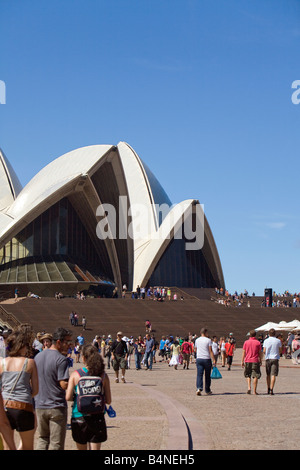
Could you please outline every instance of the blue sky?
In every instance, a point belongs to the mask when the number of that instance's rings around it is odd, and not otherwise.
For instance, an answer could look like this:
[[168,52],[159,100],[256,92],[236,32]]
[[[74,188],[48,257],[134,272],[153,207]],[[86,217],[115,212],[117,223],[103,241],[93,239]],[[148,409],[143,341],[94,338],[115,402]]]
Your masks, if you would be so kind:
[[128,142],[156,175],[174,204],[190,197],[197,199],[203,204],[220,254],[226,285],[231,292],[248,290],[262,296],[265,287],[272,287],[276,292],[300,291],[299,266],[300,245],[299,200],[298,182],[300,106],[292,103],[292,82],[299,80],[300,2],[296,0],[31,0],[0,0],[0,79],[6,83],[6,105],[0,105],[0,145],[24,185],[46,164],[68,151],[86,145]]

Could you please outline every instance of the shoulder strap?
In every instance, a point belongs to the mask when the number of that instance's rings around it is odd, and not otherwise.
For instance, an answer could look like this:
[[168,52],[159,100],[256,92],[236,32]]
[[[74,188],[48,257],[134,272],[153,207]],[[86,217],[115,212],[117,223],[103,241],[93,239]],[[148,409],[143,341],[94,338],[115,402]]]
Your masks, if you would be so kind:
[[81,368],[82,369],[77,369],[77,373],[78,373],[80,377],[82,377],[88,374]]
[[26,357],[26,358],[23,365],[22,371],[26,371],[29,359],[29,358]]

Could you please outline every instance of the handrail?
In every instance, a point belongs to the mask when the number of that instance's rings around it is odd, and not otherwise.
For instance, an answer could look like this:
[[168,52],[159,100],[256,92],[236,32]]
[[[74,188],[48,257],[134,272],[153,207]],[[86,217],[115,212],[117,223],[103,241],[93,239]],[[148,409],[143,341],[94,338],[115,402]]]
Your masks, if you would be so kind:
[[15,327],[21,324],[21,322],[12,314],[6,311],[6,310],[1,304],[0,307],[0,320],[1,320],[6,324],[9,326],[14,327]]

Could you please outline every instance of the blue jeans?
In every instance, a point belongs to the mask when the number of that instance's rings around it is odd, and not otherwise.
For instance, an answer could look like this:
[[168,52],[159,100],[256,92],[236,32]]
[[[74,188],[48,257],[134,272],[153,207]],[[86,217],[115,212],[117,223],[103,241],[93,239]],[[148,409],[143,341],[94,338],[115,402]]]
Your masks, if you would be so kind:
[[197,358],[196,360],[197,374],[197,378],[196,385],[197,389],[203,390],[203,376],[205,373],[205,392],[208,393],[210,392],[211,380],[211,375],[212,363],[211,359],[201,359]]
[[147,369],[152,369],[153,357],[153,352],[151,351],[147,352],[147,350],[144,355],[144,365],[145,365]]
[[136,369],[141,369],[141,362],[142,354],[138,352],[136,352],[135,355],[135,363]]

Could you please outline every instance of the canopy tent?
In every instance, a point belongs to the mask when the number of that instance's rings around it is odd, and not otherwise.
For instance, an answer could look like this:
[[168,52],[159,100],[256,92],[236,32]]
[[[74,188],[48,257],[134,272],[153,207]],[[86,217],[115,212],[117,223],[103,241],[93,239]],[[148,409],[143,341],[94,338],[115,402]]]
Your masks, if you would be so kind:
[[257,328],[255,328],[255,331],[268,331],[273,328],[276,330],[278,326],[278,324],[273,322],[267,322],[267,323]]
[[280,323],[269,322],[257,328],[255,328],[255,331],[259,332],[260,331],[268,331],[273,328],[277,331],[287,331],[300,330],[300,321],[298,320],[294,320],[289,322],[284,321],[278,322]]
[[283,321],[279,322],[278,327],[278,329],[288,331],[296,330],[300,330],[300,321],[298,320],[292,320],[294,321],[287,322]]

